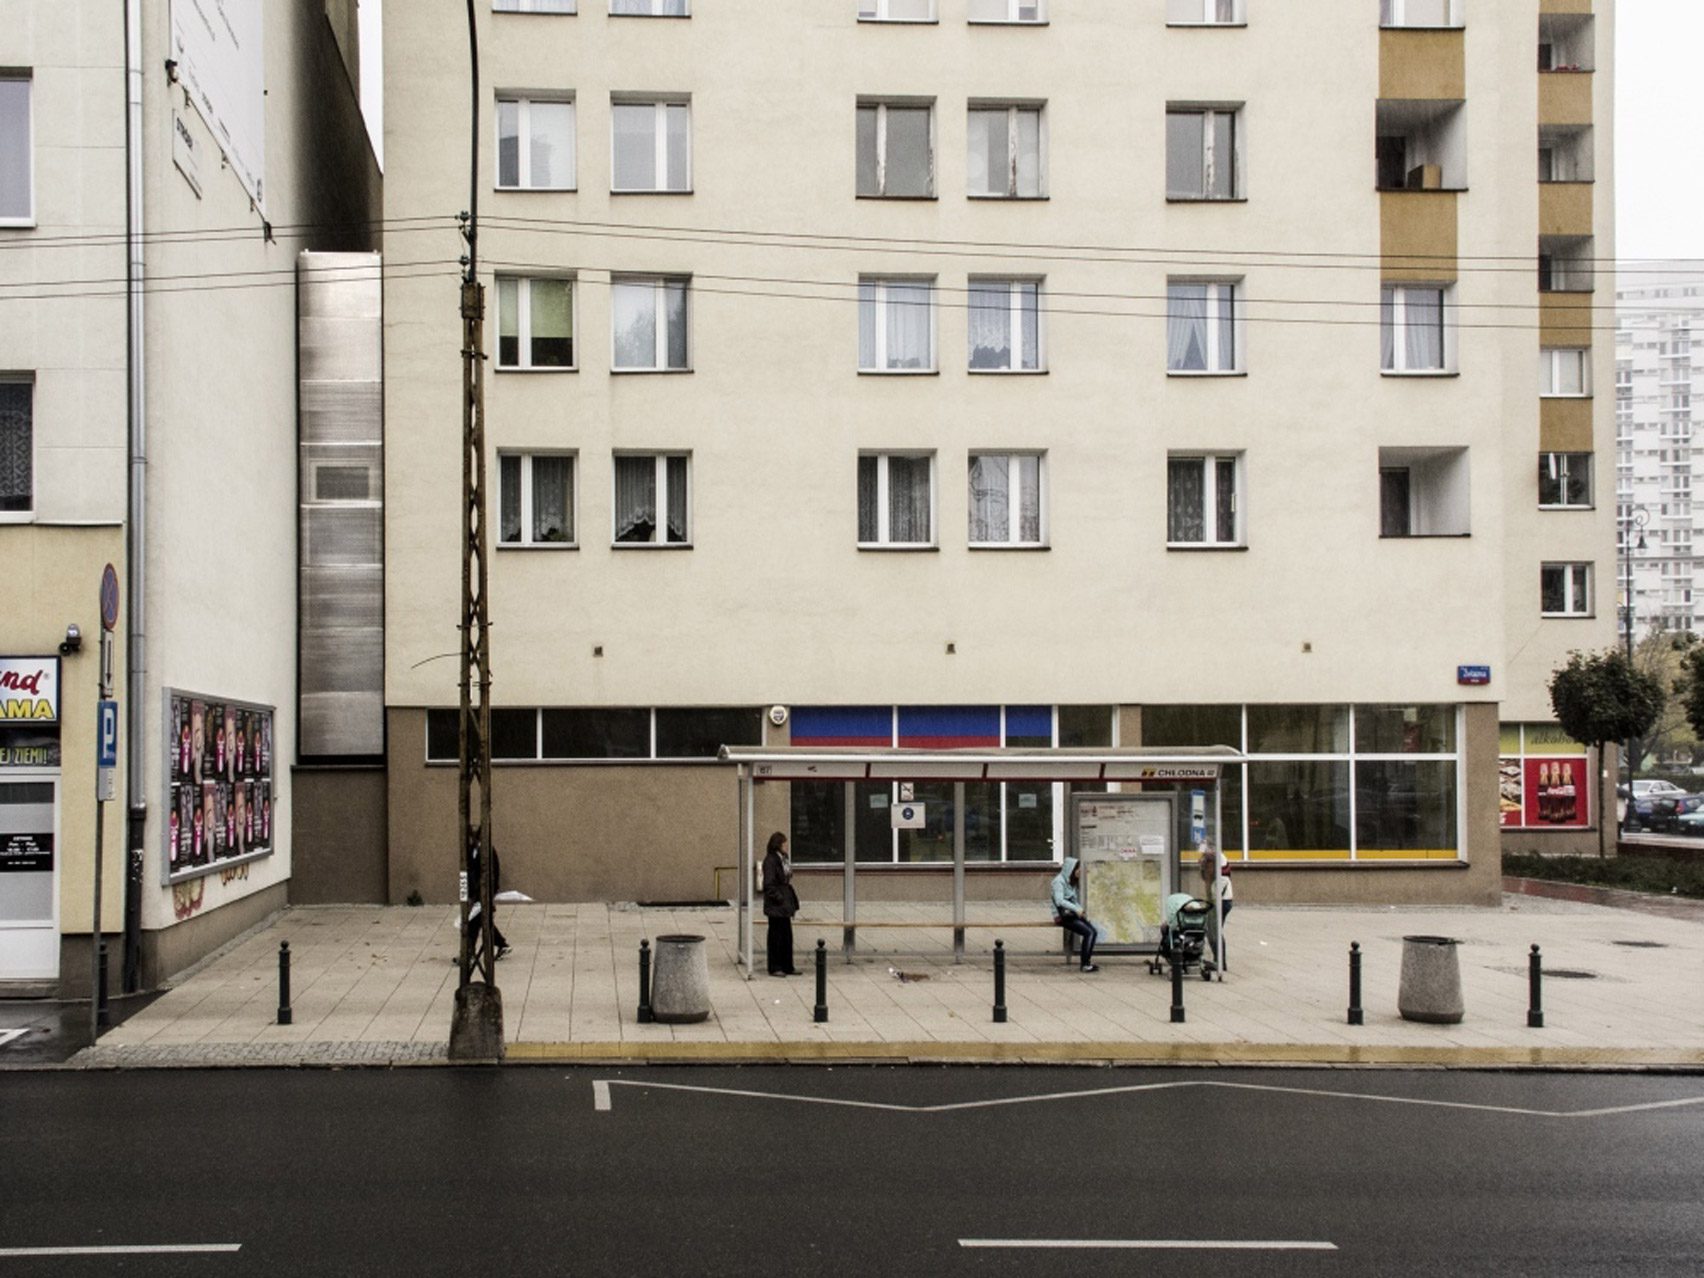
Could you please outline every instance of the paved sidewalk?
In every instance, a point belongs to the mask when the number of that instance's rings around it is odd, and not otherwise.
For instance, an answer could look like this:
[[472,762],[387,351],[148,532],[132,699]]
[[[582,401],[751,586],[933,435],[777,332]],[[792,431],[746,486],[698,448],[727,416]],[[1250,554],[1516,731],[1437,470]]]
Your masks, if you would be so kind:
[[[506,906],[500,919],[515,952],[498,966],[510,1061],[854,1061],[1183,1062],[1704,1068],[1704,921],[1510,895],[1500,910],[1238,907],[1228,926],[1231,969],[1224,982],[1185,981],[1186,1023],[1170,1023],[1170,981],[1149,975],[1141,958],[1109,956],[1093,976],[1061,963],[1057,932],[1044,928],[973,928],[965,963],[953,964],[950,927],[861,930],[856,961],[841,960],[839,928],[804,923],[797,930],[802,978],[744,980],[736,966],[736,915],[732,909],[677,909],[598,904]],[[306,907],[289,909],[191,971],[159,999],[73,1059],[74,1066],[396,1065],[444,1062],[456,976],[456,911],[442,907]],[[708,937],[714,1016],[704,1025],[637,1024],[638,941],[681,931]],[[1395,1011],[1403,935],[1417,933],[1458,936],[1467,1018],[1455,1027],[1402,1021]],[[1537,942],[1544,954],[1546,1029],[1527,1029],[1527,950]],[[1352,939],[1364,949],[1366,1025],[1347,1026],[1347,952]],[[992,1023],[992,944],[997,935],[1008,945],[1008,1024]],[[890,904],[864,906],[861,922],[948,919],[946,905]],[[829,941],[829,1022],[814,1025],[813,949],[818,936]],[[276,1025],[279,942],[291,947],[294,1025]],[[1039,912],[1025,904],[972,906],[972,921],[1034,921]]]

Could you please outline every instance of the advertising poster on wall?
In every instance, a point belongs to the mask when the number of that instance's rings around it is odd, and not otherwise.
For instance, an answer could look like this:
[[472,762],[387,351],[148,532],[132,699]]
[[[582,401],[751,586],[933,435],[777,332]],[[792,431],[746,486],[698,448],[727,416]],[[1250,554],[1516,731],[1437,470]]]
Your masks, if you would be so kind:
[[267,213],[264,195],[265,86],[262,0],[171,0],[171,55],[188,97],[213,134],[216,145],[262,214]]
[[1543,827],[1583,827],[1588,824],[1585,779],[1587,775],[1585,757],[1570,759],[1526,759],[1525,764],[1525,825]]
[[266,855],[272,851],[272,782],[273,708],[167,690],[167,735],[168,785],[165,876],[167,883],[207,873],[237,860]]
[[1524,825],[1524,793],[1522,759],[1518,756],[1504,756],[1499,759],[1499,800],[1500,824],[1504,827],[1518,827]]
[[1505,828],[1546,829],[1578,829],[1590,825],[1592,811],[1590,757],[1586,747],[1568,737],[1557,724],[1502,724],[1499,775],[1500,824]]

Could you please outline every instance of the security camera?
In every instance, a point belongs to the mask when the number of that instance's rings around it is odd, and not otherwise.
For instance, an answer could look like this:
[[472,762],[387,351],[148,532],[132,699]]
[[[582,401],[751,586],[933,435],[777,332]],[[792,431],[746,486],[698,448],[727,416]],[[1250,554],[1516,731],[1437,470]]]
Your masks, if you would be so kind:
[[65,637],[59,646],[60,653],[67,656],[79,652],[82,645],[82,637],[80,629],[76,623],[69,623],[66,629]]

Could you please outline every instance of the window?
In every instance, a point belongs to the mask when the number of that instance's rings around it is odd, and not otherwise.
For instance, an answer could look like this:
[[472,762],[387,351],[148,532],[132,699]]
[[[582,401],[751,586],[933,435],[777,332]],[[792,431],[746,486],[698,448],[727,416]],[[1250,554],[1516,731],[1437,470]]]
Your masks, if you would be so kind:
[[1541,292],[1592,292],[1594,285],[1593,240],[1588,236],[1540,236],[1538,263],[1539,287]]
[[969,0],[968,18],[971,23],[1040,23],[1046,21],[1045,0]]
[[1469,454],[1466,448],[1380,448],[1379,453],[1380,537],[1393,538],[1465,536],[1469,534]]
[[577,12],[575,0],[494,0],[493,9],[497,12],[560,14],[573,14]]
[[499,189],[570,190],[575,188],[575,108],[572,100],[535,100],[527,97],[497,98],[497,185]]
[[930,372],[935,370],[933,298],[933,281],[928,279],[881,279],[864,277],[859,280],[859,370],[866,372]]
[[863,197],[908,198],[934,198],[934,182],[932,126],[933,106],[928,103],[859,102],[857,109],[856,164],[857,195]]
[[1541,351],[1540,380],[1540,393],[1542,397],[1583,397],[1589,395],[1589,350],[1578,348],[1548,348]]
[[1376,185],[1379,190],[1464,190],[1467,184],[1465,104],[1458,100],[1381,99],[1376,103],[1375,124]]
[[1237,108],[1167,107],[1167,198],[1177,200],[1216,200],[1241,198],[1238,153]]
[[1593,504],[1592,491],[1592,452],[1561,453],[1551,452],[1539,454],[1539,506],[1549,508],[1591,508]]
[[28,75],[5,72],[0,74],[0,225],[28,225],[34,220],[31,99],[32,82]]
[[689,368],[687,294],[689,281],[679,278],[648,278],[612,277],[611,300],[614,347],[612,367],[617,371],[683,371]]
[[1244,0],[1167,0],[1167,25],[1234,25],[1244,23],[1243,6]]
[[1595,66],[1592,14],[1586,13],[1541,13],[1539,17],[1538,50],[1538,70],[1542,72],[1590,72]]
[[1539,132],[1538,166],[1540,183],[1592,182],[1594,174],[1592,128],[1584,125],[1541,125]]
[[1462,0],[1381,0],[1380,25],[1386,27],[1402,27],[1437,28],[1458,27],[1462,25]]
[[509,454],[499,454],[499,546],[570,546],[575,542],[574,457],[568,454]]
[[1234,282],[1216,282],[1168,280],[1167,292],[1168,373],[1232,374],[1241,370],[1239,333],[1240,313],[1237,304],[1238,285]]
[[861,455],[858,460],[858,541],[861,546],[929,546],[933,544],[933,454],[878,453]]
[[33,508],[33,385],[30,381],[0,376],[0,515],[29,513]]
[[654,752],[656,758],[717,758],[722,745],[761,745],[763,741],[762,713],[758,708],[713,708],[659,709],[655,711]]
[[690,104],[681,100],[616,100],[612,101],[612,192],[686,192],[690,190]]
[[498,369],[573,369],[575,365],[573,310],[573,281],[565,279],[497,277],[498,312]]
[[615,16],[659,16],[682,17],[690,16],[689,0],[610,0],[610,15]]
[[969,466],[969,541],[972,546],[1040,546],[1044,541],[1043,456],[1039,453],[972,453]]
[[[553,762],[715,759],[722,745],[761,745],[763,740],[762,710],[745,707],[641,708],[503,708],[492,709],[493,757],[509,762]],[[430,709],[426,711],[427,762],[455,762],[458,755],[459,713],[454,709]]]
[[1541,610],[1544,616],[1572,616],[1581,617],[1591,615],[1591,576],[1592,566],[1588,563],[1551,563],[1541,567]]
[[682,546],[690,544],[688,473],[688,454],[617,454],[614,459],[614,542],[619,545],[669,545]]
[[1434,373],[1446,371],[1453,351],[1449,350],[1453,315],[1449,313],[1447,289],[1439,286],[1385,285],[1381,291],[1381,369],[1387,373]]
[[859,0],[858,18],[862,21],[919,22],[934,22],[936,18],[936,0]]
[[1172,547],[1237,547],[1245,544],[1241,512],[1242,454],[1234,454],[1172,455],[1168,457],[1167,543]]
[[1040,312],[1039,303],[1040,281],[1028,280],[984,279],[973,277],[969,280],[967,313],[969,370],[1034,372],[1041,370]]
[[968,195],[981,198],[1040,198],[1043,194],[1040,106],[972,106],[968,118]]

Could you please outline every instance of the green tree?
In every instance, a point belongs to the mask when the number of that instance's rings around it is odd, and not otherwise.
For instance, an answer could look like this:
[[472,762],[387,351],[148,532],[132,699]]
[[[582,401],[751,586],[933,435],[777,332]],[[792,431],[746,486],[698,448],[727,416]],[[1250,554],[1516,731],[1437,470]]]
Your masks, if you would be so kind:
[[[1594,747],[1601,769],[1607,743],[1645,736],[1658,720],[1667,697],[1659,679],[1635,668],[1618,648],[1596,653],[1571,653],[1565,665],[1553,673],[1549,685],[1552,709],[1561,728],[1576,740]],[[1605,820],[1599,819],[1599,856],[1605,856]]]
[[1628,742],[1629,779],[1636,775],[1647,757],[1661,761],[1684,754],[1691,758],[1700,743],[1690,707],[1694,660],[1704,661],[1704,649],[1699,649],[1696,637],[1687,632],[1670,632],[1654,628],[1637,642],[1634,651],[1634,668],[1656,678],[1665,693],[1663,709],[1657,720],[1647,731]]
[[1687,650],[1681,660],[1679,697],[1684,704],[1685,716],[1693,731],[1699,738],[1704,739],[1704,645],[1694,645]]

